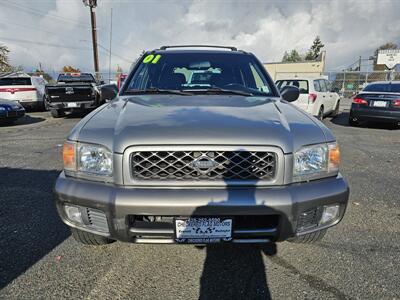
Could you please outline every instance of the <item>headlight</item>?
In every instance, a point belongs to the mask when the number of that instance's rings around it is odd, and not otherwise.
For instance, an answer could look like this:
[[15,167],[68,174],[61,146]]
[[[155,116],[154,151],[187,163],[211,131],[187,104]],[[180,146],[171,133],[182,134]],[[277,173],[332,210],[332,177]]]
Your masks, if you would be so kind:
[[1,106],[0,107],[0,111],[5,111],[7,109],[5,107]]
[[112,153],[105,147],[100,145],[69,142],[69,141],[64,144],[63,155],[64,166],[64,170],[74,172],[78,175],[83,174],[99,176],[105,177],[109,177],[113,175],[113,170]]
[[83,144],[78,144],[78,171],[96,174],[97,175],[101,175],[108,176],[112,175],[113,170],[112,161],[112,154],[105,147],[97,145]]
[[337,175],[340,162],[340,154],[338,146],[336,142],[331,143],[327,143],[303,147],[294,154],[294,158],[293,181],[295,182],[304,181]]

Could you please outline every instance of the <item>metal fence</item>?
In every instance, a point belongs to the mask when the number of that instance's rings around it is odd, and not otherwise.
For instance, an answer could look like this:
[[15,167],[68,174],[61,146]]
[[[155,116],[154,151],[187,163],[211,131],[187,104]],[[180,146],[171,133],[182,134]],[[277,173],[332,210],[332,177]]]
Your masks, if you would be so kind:
[[332,87],[339,91],[342,95],[346,97],[350,97],[361,90],[369,83],[380,81],[400,80],[400,72],[392,71],[373,71],[367,72],[361,71],[343,71],[339,72],[333,71],[329,71],[318,74],[319,73],[310,73],[304,72],[300,73],[280,72],[275,75],[277,79],[289,78],[314,77],[322,77],[328,79],[331,83]]

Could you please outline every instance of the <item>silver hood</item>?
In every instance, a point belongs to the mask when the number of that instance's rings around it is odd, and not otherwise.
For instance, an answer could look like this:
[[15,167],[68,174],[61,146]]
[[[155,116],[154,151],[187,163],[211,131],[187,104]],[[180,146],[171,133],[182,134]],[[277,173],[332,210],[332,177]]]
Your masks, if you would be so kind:
[[291,153],[305,145],[320,143],[335,140],[329,130],[320,122],[290,104],[275,98],[269,99],[252,97],[221,95],[211,96],[207,95],[195,96],[160,95],[144,95],[146,96],[121,97],[90,114],[77,125],[70,134],[69,139],[78,141],[103,145],[117,153],[123,153],[126,148],[133,145],[263,145],[278,146],[286,153]]

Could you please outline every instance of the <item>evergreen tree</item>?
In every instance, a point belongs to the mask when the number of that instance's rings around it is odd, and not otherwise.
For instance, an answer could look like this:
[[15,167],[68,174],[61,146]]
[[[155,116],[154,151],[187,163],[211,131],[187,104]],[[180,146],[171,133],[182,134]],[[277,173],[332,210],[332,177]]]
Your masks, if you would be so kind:
[[305,60],[315,60],[319,57],[321,53],[321,49],[325,46],[322,42],[319,36],[317,36],[314,40],[312,45],[308,51],[307,52],[305,58]]
[[300,55],[297,50],[294,49],[289,52],[291,53],[287,53],[286,50],[282,59],[282,62],[298,62],[302,61],[302,57]]

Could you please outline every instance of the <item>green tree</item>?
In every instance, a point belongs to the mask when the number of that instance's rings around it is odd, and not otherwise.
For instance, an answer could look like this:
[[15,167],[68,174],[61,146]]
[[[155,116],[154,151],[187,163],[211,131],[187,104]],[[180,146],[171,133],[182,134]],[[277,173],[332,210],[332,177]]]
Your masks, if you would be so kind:
[[302,61],[302,57],[300,55],[297,50],[294,49],[290,51],[290,53],[289,54],[286,50],[284,54],[284,55],[282,59],[282,62],[298,62]]
[[377,59],[379,51],[382,50],[397,49],[399,48],[397,44],[390,42],[383,44],[376,49],[373,56],[370,56],[370,60],[373,60],[374,70],[378,71],[382,71],[385,70],[386,67],[383,65],[377,65]]
[[309,61],[311,60],[315,60],[320,56],[322,48],[325,46],[322,42],[319,36],[316,36],[311,47],[310,48],[307,52],[305,58],[305,60]]

